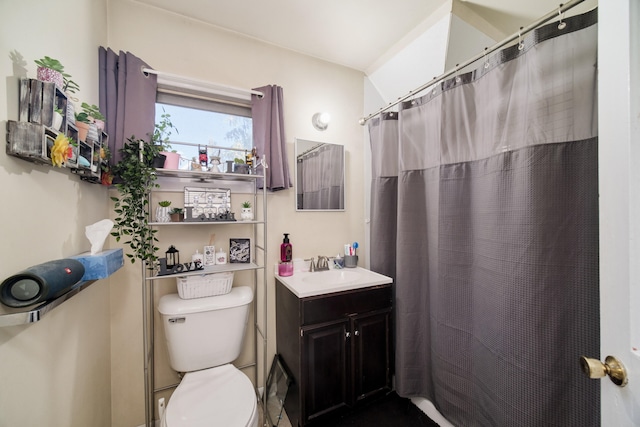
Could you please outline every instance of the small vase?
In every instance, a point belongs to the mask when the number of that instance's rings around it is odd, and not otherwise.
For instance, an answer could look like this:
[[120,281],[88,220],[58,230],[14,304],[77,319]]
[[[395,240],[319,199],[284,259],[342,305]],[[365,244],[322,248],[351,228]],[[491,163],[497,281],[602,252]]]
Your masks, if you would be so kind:
[[184,219],[184,214],[182,213],[172,213],[171,215],[170,213],[171,222],[182,222]]
[[97,128],[98,132],[100,132],[104,131],[105,127],[105,123],[104,120],[96,119],[94,119],[94,122]]
[[165,158],[164,169],[178,170],[179,168],[180,158],[180,154],[173,152],[164,152],[164,151],[160,153],[164,155],[165,155],[166,159]]
[[246,221],[250,221],[254,219],[252,208],[242,208],[241,211],[241,220]]
[[67,104],[66,114],[67,122],[68,123],[70,124],[75,123],[75,106],[70,100]]
[[64,88],[63,75],[59,72],[50,68],[42,67],[37,67],[37,79],[46,82],[52,82],[56,84],[60,88]]
[[169,207],[165,207],[159,206],[156,209],[156,222],[164,223],[172,221],[169,212]]
[[97,127],[95,123],[91,123],[90,125],[89,123],[89,127],[86,138],[92,140],[96,142],[99,140],[99,136]]
[[89,131],[89,125],[88,123],[80,122],[76,121],[76,126],[78,129],[78,139],[81,141],[86,141],[87,135]]
[[63,121],[63,116],[59,113],[56,111],[53,112],[52,128],[57,131],[59,131]]

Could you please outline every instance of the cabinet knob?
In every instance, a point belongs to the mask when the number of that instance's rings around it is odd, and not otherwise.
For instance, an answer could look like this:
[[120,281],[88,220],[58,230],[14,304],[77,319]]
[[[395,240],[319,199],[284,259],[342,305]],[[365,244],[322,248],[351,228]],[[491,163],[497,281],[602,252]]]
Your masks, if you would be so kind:
[[357,330],[355,330],[354,333],[355,336],[359,336],[359,331]]
[[345,334],[345,338],[350,338],[350,333],[348,330]]

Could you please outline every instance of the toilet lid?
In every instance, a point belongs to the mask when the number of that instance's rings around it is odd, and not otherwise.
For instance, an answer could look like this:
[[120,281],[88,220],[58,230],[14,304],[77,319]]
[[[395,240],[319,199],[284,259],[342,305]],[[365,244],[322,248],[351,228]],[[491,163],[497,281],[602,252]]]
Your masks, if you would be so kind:
[[256,402],[257,398],[252,384],[248,377],[232,365],[228,364],[222,366],[194,372],[187,373],[171,397],[166,409],[166,422],[169,427],[209,427],[214,426],[237,427],[246,427],[251,420],[256,410]]

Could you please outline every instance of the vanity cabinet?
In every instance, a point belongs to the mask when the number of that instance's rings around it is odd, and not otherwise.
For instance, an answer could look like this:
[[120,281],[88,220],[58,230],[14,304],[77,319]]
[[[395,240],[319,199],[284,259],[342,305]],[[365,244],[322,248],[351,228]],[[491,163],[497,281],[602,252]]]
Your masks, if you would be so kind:
[[391,311],[392,297],[390,284],[380,285],[359,289],[300,298],[278,280],[276,284],[276,324],[277,351],[293,379],[285,403],[285,410],[293,426],[303,426],[326,414],[351,407],[372,396],[391,389]]

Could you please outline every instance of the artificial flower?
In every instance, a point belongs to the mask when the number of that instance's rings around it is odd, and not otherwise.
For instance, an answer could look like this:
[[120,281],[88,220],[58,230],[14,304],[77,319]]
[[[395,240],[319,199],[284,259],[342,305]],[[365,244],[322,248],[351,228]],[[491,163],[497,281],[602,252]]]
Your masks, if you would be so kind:
[[72,153],[69,140],[64,134],[59,134],[55,140],[53,145],[51,149],[51,157],[52,165],[56,166],[61,167],[64,162],[69,158]]

